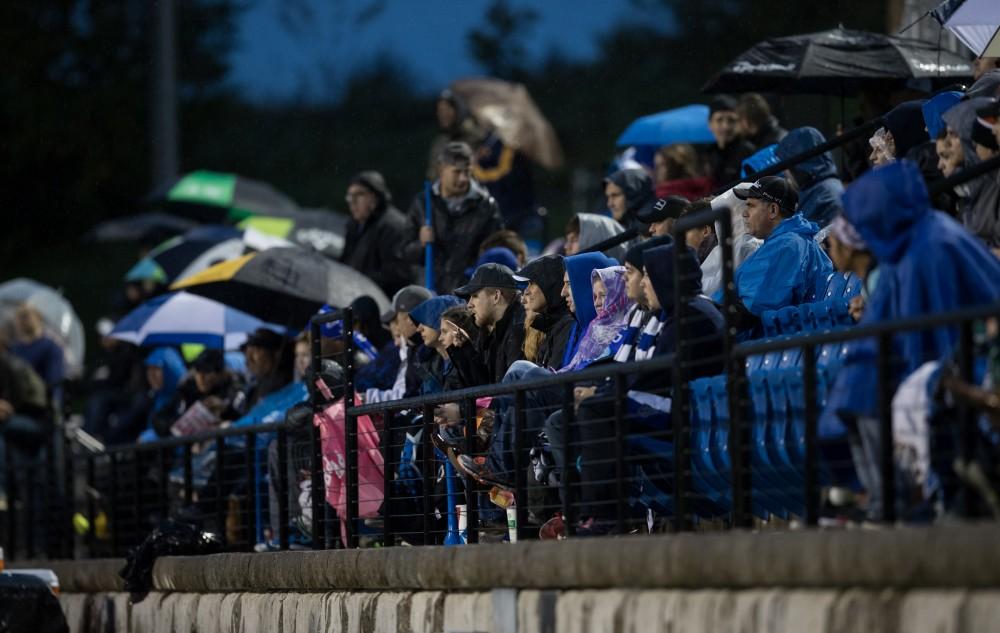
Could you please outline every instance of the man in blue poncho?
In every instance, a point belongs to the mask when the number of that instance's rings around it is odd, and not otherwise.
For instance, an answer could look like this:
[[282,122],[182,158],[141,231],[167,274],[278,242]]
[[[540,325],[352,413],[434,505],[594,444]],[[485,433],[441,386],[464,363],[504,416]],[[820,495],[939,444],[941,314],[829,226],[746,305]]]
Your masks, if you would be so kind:
[[751,185],[734,189],[734,193],[739,199],[748,201],[744,216],[748,233],[764,241],[758,250],[745,260],[735,273],[735,281],[739,297],[749,316],[745,321],[746,329],[750,329],[765,311],[808,302],[814,299],[817,289],[825,286],[826,278],[833,270],[831,261],[813,239],[819,227],[797,212],[798,194],[790,183],[779,177],[763,177]]
[[[798,210],[806,220],[817,223],[821,228],[826,226],[841,212],[841,197],[845,189],[838,176],[837,168],[829,151],[802,162],[790,168],[788,172],[799,189]],[[774,152],[778,160],[783,161],[819,146],[827,140],[815,127],[800,127],[792,130],[779,142]]]
[[[917,165],[908,161],[898,161],[873,170],[856,181],[844,195],[844,214],[864,240],[879,263],[880,276],[859,325],[874,324],[955,310],[1000,301],[1000,262],[984,245],[952,218],[931,208],[926,188]],[[875,518],[881,515],[880,483],[877,463],[870,458],[879,455],[877,373],[877,345],[872,339],[853,343],[829,397],[824,421],[840,419],[855,422],[862,451],[855,451],[855,465],[870,496],[869,516]],[[958,337],[958,327],[940,327],[932,330],[906,332],[893,336],[891,381],[893,390],[912,372],[926,362],[939,359],[953,351]]]

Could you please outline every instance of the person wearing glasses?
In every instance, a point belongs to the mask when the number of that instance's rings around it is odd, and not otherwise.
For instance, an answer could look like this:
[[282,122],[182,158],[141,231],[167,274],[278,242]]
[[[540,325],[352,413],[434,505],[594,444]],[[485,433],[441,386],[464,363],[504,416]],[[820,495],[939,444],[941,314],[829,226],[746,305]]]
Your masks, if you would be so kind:
[[818,225],[805,219],[798,211],[798,194],[793,185],[781,177],[769,176],[760,179],[751,185],[734,188],[736,197],[747,202],[743,217],[749,234],[763,241],[759,249],[749,256],[735,272],[737,293],[748,318],[743,329],[754,329],[764,311],[796,305],[814,300],[818,288],[824,288],[829,274],[833,272],[832,262],[813,238],[819,230]]
[[392,196],[382,175],[376,171],[363,171],[350,180],[345,199],[351,216],[348,226],[341,262],[361,272],[381,287],[387,296],[391,296],[413,280],[412,266],[404,259],[403,247],[409,236],[409,221],[392,203]]

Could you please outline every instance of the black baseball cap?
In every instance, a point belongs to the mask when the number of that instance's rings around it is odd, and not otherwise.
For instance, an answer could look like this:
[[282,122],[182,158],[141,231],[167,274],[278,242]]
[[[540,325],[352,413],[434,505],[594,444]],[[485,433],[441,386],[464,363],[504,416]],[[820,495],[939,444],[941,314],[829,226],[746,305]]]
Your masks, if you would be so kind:
[[676,195],[671,195],[664,198],[660,198],[651,206],[643,208],[636,214],[639,221],[645,224],[651,224],[657,222],[661,222],[669,218],[677,219],[690,203],[686,198]]
[[512,270],[505,265],[493,263],[487,263],[478,267],[469,283],[455,290],[454,294],[460,296],[467,297],[484,288],[517,289],[517,284]]
[[749,185],[739,186],[733,189],[734,195],[741,200],[753,198],[775,203],[789,212],[794,211],[798,203],[798,194],[793,185],[783,178],[776,176],[766,176]]

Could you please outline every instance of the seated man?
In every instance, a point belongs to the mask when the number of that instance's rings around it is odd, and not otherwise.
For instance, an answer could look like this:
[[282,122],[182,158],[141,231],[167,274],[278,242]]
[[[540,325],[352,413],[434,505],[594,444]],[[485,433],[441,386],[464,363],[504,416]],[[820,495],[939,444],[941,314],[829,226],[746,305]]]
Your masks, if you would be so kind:
[[[656,337],[652,358],[679,352],[679,343],[686,346],[686,355],[691,363],[687,376],[691,378],[716,374],[723,369],[725,319],[713,303],[701,294],[700,269],[694,251],[685,245],[679,274],[682,300],[686,302],[686,322],[681,326],[674,320],[674,244],[647,249],[644,253],[644,294],[650,310],[658,314],[663,326]],[[615,500],[614,424],[605,423],[614,415],[614,382],[608,378],[589,395],[580,394],[574,432],[578,440],[581,488],[581,522],[576,528],[579,535],[595,534],[607,531],[608,525],[602,521],[614,517]],[[668,425],[671,410],[669,397],[660,396],[664,388],[670,388],[670,373],[661,371],[651,374],[629,375],[626,380],[628,391],[628,414],[623,420],[625,434],[660,431]],[[561,428],[551,434],[563,432]]]
[[240,417],[233,404],[243,386],[237,376],[225,368],[223,353],[218,350],[205,350],[192,363],[190,376],[181,382],[170,401],[152,414],[151,425],[159,437],[167,437],[171,435],[173,425],[180,419],[194,406],[199,403],[219,421],[231,421]]
[[523,357],[524,322],[524,309],[519,300],[519,295],[513,273],[508,267],[497,264],[484,264],[477,269],[469,283],[455,290],[455,295],[468,298],[468,305],[482,334],[477,350],[480,363],[484,366],[486,379],[493,383],[500,383],[510,365]]
[[733,191],[738,198],[748,203],[744,215],[748,232],[754,237],[764,240],[760,248],[747,258],[735,273],[735,282],[738,295],[746,311],[743,330],[754,330],[764,311],[801,304],[813,300],[816,292],[833,270],[831,261],[813,239],[819,228],[796,211],[798,195],[793,186],[782,178],[772,176],[762,178],[750,186],[737,188]]

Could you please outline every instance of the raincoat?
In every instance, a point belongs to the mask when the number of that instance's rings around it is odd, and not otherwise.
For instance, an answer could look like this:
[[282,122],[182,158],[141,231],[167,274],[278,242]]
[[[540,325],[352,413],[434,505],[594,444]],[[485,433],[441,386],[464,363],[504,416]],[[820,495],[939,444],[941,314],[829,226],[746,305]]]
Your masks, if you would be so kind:
[[[798,210],[805,219],[824,227],[842,211],[841,198],[845,189],[838,176],[837,168],[829,151],[802,162],[790,169],[799,190]],[[777,146],[775,154],[779,161],[783,161],[820,145],[826,140],[816,128],[810,127],[795,128],[785,136]]]
[[612,183],[621,188],[624,193],[626,202],[626,208],[624,216],[619,220],[620,224],[627,228],[635,228],[642,234],[646,234],[646,227],[637,217],[643,209],[651,206],[655,202],[653,181],[649,174],[643,169],[632,168],[619,170],[604,180],[608,183]]
[[[746,203],[738,199],[731,189],[712,199],[712,207],[715,211],[724,206],[729,208],[730,212],[733,246],[733,265],[735,270],[751,255],[760,247],[762,241],[747,233],[746,224],[742,216]],[[702,263],[702,284],[703,292],[708,296],[716,298],[722,286],[722,247],[717,244],[710,252]],[[721,236],[721,228],[717,222],[716,227],[716,234]]]
[[161,368],[163,375],[163,386],[152,394],[152,405],[149,418],[151,422],[155,414],[171,401],[186,370],[185,364],[178,351],[171,347],[160,347],[154,349],[145,359],[144,366],[148,367],[153,366]]
[[543,312],[535,316],[530,328],[543,333],[545,337],[539,346],[536,361],[539,366],[546,367],[557,370],[563,366],[568,346],[572,345],[573,332],[576,321],[561,294],[565,269],[564,260],[560,255],[548,255],[537,259],[525,266],[522,271],[531,270],[530,275],[541,290],[546,300],[546,306]]
[[564,261],[574,305],[574,316],[575,322],[570,335],[570,342],[567,346],[563,366],[567,365],[573,360],[583,335],[591,321],[597,316],[593,303],[592,274],[594,270],[616,265],[617,261],[601,253],[583,253],[568,257]]
[[[844,196],[845,216],[862,236],[879,263],[880,277],[859,324],[866,325],[943,312],[1000,301],[1000,261],[980,242],[944,213],[931,209],[926,188],[915,165],[906,160],[874,169],[853,184]],[[843,369],[839,374],[828,405],[828,411],[870,417],[877,415],[877,348],[874,341],[866,340],[852,344]],[[901,361],[894,366],[893,386],[926,362],[939,359],[953,351],[958,335],[957,327],[941,327],[936,329],[901,333],[893,337],[893,357]]]
[[[622,329],[627,325],[626,316],[631,305],[626,293],[624,272],[622,265],[592,270],[591,282],[600,279],[606,288],[607,292],[602,310],[586,325],[572,358],[559,372],[571,371],[587,367],[593,361],[599,359],[605,355],[611,343]],[[571,278],[571,290],[574,285]]]
[[774,310],[811,301],[815,296],[818,288],[825,285],[827,276],[833,271],[832,263],[813,238],[818,231],[818,226],[797,213],[781,222],[763,242],[759,249],[743,262],[734,274],[738,295],[749,312],[759,317],[767,310]]

